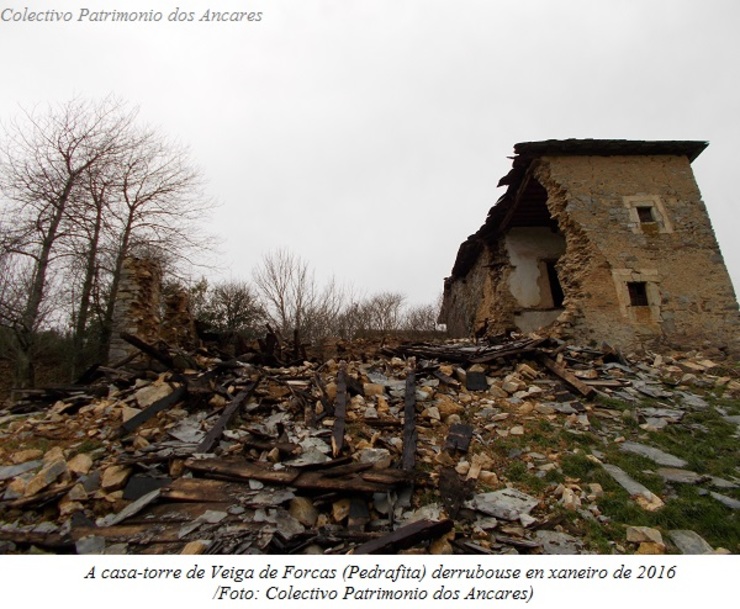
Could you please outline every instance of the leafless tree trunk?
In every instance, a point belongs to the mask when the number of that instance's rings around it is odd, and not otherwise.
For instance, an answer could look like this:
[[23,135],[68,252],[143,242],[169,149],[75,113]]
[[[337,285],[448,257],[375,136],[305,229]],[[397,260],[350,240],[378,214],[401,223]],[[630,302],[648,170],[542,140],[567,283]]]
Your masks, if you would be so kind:
[[366,316],[369,322],[369,329],[384,333],[400,329],[402,309],[405,299],[404,294],[393,292],[381,292],[371,297],[364,302],[362,306],[366,309]]
[[67,220],[75,215],[74,207],[79,203],[81,183],[85,173],[115,154],[119,145],[118,135],[131,118],[120,113],[118,103],[108,100],[98,105],[73,101],[40,117],[25,112],[23,123],[15,123],[7,130],[0,168],[0,185],[16,219],[13,240],[17,247],[10,253],[32,259],[31,276],[25,302],[13,328],[19,346],[18,381],[21,386],[33,385],[32,359],[35,335],[41,321],[41,307],[44,300],[50,269],[54,262],[57,243],[67,236],[69,228]]
[[202,181],[200,175],[191,165],[187,151],[166,141],[158,132],[148,130],[135,135],[129,142],[125,157],[118,168],[117,188],[112,192],[108,215],[114,237],[112,243],[112,265],[109,269],[110,281],[106,305],[101,322],[101,359],[105,359],[112,332],[114,306],[120,283],[120,278],[125,257],[139,253],[165,261],[174,259],[189,260],[193,252],[208,249],[207,238],[195,227],[201,214],[210,207],[210,201],[202,199]]
[[[66,285],[80,287],[73,297],[71,318],[75,367],[81,367],[92,314],[98,315],[105,354],[123,260],[137,248],[166,257],[188,258],[193,247],[206,242],[191,230],[199,211],[209,204],[200,200],[200,176],[190,165],[187,153],[152,130],[135,125],[136,112],[115,99],[107,99],[97,103],[74,100],[41,116],[28,112],[6,130],[0,160],[0,190],[9,203],[0,221],[1,254],[7,257],[12,268],[25,275],[12,283],[24,286],[22,302],[14,301],[15,315],[0,317],[0,323],[14,335],[19,373],[17,381],[22,387],[33,383],[32,364],[35,338],[41,326],[45,308],[63,309],[63,303],[49,299],[50,277],[64,277]],[[9,307],[0,302],[0,310],[8,311]]]
[[87,181],[87,190],[90,198],[88,207],[91,212],[82,225],[85,236],[83,249],[81,253],[84,265],[82,271],[83,275],[73,335],[73,375],[77,376],[81,371],[86,361],[88,332],[88,322],[91,313],[93,294],[99,275],[99,252],[104,226],[103,220],[106,207],[107,190],[111,187],[104,173],[88,172]]
[[265,310],[269,318],[285,337],[290,336],[296,331],[302,340],[316,340],[339,332],[341,314],[345,306],[344,294],[334,280],[329,281],[323,289],[319,289],[308,263],[289,251],[281,249],[264,256],[259,267],[254,270],[254,282],[263,297]]
[[264,256],[259,267],[254,270],[254,283],[260,291],[265,302],[268,316],[272,322],[282,334],[286,336],[290,334],[294,328],[300,329],[306,298],[306,291],[312,288],[308,283],[308,264],[287,250],[279,249]]

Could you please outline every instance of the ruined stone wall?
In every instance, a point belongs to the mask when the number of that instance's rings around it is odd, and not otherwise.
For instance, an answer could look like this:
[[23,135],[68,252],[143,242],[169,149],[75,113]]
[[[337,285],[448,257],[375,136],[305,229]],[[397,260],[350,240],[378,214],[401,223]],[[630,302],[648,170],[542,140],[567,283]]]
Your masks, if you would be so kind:
[[486,246],[465,278],[450,280],[446,283],[442,311],[440,317],[441,321],[447,324],[447,333],[453,337],[468,337],[484,331],[488,334],[496,334],[509,331],[515,327],[514,316],[519,307],[508,286],[513,268],[510,263],[504,242],[500,241]]
[[178,346],[187,350],[191,350],[197,346],[198,342],[194,318],[190,306],[190,299],[186,290],[176,285],[169,285],[164,290],[164,308],[161,332],[161,337],[164,341],[173,346]]
[[[582,340],[609,340],[616,344],[633,347],[658,339],[681,345],[708,338],[716,344],[736,342],[740,325],[737,301],[704,205],[687,158],[678,156],[642,156],[602,157],[564,156],[541,159],[534,174],[548,193],[547,205],[566,238],[566,253],[559,262],[559,272],[566,297],[566,312],[559,325],[564,334]],[[646,284],[649,306],[632,307],[627,287],[628,281]],[[640,213],[652,214],[653,222],[641,222]]]
[[474,266],[464,279],[446,282],[442,310],[440,316],[440,321],[446,324],[448,335],[455,337],[467,337],[473,335],[477,330],[482,320],[479,316],[487,316],[485,303],[489,302],[489,294],[491,290],[491,280],[489,267],[491,260],[490,251],[484,250],[477,260]]
[[154,342],[159,339],[161,319],[160,313],[162,273],[160,265],[154,260],[141,258],[129,257],[124,260],[118,291],[114,307],[113,328],[108,357],[109,362],[119,361],[138,351],[137,349],[120,338],[120,334],[124,332],[135,335],[148,342]]

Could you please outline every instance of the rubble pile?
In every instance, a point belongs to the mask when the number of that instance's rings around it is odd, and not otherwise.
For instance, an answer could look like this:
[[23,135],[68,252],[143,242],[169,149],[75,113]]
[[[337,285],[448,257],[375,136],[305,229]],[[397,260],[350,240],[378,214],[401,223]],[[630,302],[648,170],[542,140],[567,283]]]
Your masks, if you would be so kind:
[[[710,390],[734,399],[740,396],[740,381],[703,353],[626,356],[610,348],[586,349],[536,337],[482,344],[463,341],[389,346],[338,344],[333,357],[310,360],[298,349],[287,353],[271,334],[255,350],[233,359],[213,349],[182,352],[124,335],[139,355],[118,366],[95,366],[74,386],[30,391],[0,413],[0,552],[111,553],[331,554],[348,553],[587,553],[595,550],[571,528],[568,514],[599,525],[610,522],[599,507],[604,495],[603,485],[563,474],[563,461],[576,454],[601,467],[643,510],[658,511],[672,498],[654,493],[604,457],[610,445],[655,462],[655,474],[671,484],[702,485],[719,504],[735,515],[740,474],[724,479],[692,472],[687,462],[648,444],[625,439],[625,425],[646,433],[681,424],[687,413],[713,408],[701,395]],[[611,542],[610,552],[720,552],[691,530],[670,530],[665,541],[658,529],[627,525],[622,543]],[[517,484],[524,477],[542,482],[535,494]],[[728,412],[725,420],[738,426],[740,418]],[[574,449],[568,438],[589,440]]]

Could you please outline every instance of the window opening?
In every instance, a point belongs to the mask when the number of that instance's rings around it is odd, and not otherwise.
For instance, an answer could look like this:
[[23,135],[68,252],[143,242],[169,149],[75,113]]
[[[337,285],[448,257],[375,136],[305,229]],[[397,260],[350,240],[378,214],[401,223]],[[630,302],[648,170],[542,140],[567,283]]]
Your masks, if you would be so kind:
[[564,295],[555,266],[557,260],[545,260],[544,262],[546,267],[549,284],[554,308],[562,308],[564,299]]
[[628,282],[627,286],[630,299],[630,305],[635,307],[644,306],[649,306],[646,287],[646,282]]
[[653,208],[649,206],[637,206],[636,209],[640,223],[651,223],[656,221],[654,215]]

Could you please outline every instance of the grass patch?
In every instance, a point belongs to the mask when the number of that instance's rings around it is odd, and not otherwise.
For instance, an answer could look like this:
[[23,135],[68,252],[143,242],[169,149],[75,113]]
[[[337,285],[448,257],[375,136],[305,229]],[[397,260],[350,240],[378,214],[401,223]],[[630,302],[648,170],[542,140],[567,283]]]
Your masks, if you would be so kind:
[[74,451],[74,455],[92,452],[97,450],[103,447],[103,443],[97,439],[86,438],[78,445],[72,447]]
[[570,453],[564,456],[561,461],[561,468],[564,475],[573,478],[592,481],[593,472],[597,469],[602,469],[599,465],[589,460],[584,453]]
[[54,445],[49,439],[38,435],[33,435],[26,433],[21,434],[16,434],[2,441],[2,446],[9,454],[17,451],[24,450],[38,449],[45,453]]
[[505,471],[505,476],[509,481],[518,482],[523,481],[528,472],[527,471],[527,467],[524,462],[519,460],[515,460],[510,463],[507,467]]
[[732,477],[738,474],[737,466],[740,462],[740,440],[734,435],[738,427],[726,421],[713,409],[686,414],[680,425],[671,425],[662,431],[650,433],[650,443],[688,462],[688,468],[701,474],[708,474],[723,477]]
[[606,408],[620,411],[630,409],[634,407],[634,405],[626,401],[616,398],[609,397],[607,396],[599,395],[596,400],[597,404]]

